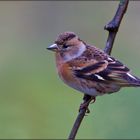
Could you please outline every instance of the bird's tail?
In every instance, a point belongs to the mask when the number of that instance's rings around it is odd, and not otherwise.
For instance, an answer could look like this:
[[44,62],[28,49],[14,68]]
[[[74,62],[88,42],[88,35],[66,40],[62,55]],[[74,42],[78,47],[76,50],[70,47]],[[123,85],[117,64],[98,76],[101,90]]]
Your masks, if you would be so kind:
[[132,86],[136,87],[140,86],[140,78],[137,77],[132,75],[133,74],[127,73],[124,78],[127,82],[126,85],[127,86]]

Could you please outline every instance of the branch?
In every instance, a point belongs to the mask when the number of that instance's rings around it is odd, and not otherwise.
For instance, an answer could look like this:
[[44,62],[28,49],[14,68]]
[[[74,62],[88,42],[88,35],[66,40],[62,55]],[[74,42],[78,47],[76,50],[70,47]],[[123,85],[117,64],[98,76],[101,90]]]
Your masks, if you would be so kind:
[[[120,0],[120,2],[118,6],[118,8],[114,17],[107,25],[105,25],[104,29],[108,31],[109,33],[105,48],[104,47],[104,52],[110,55],[112,50],[115,38],[117,33],[120,26],[120,24],[124,15],[126,11],[128,6],[129,0]],[[85,101],[82,103],[87,103],[88,101],[87,107],[80,110],[78,115],[76,119],[70,134],[68,140],[74,140],[78,130],[87,110],[92,97],[88,95],[85,95],[83,99]]]
[[115,38],[119,28],[121,22],[124,15],[126,11],[128,6],[129,0],[120,0],[120,2],[118,6],[118,8],[114,17],[107,25],[105,25],[104,29],[108,31],[109,31],[108,40],[107,38],[106,47],[104,49],[105,52],[110,55],[112,50]]
[[88,106],[92,98],[91,96],[87,95],[85,95],[83,99],[84,102],[82,103],[87,103],[87,104],[86,108],[83,108],[79,110],[79,113],[76,119],[70,134],[68,140],[74,140],[78,130],[82,121],[84,117],[86,112],[88,113],[90,112],[87,112]]

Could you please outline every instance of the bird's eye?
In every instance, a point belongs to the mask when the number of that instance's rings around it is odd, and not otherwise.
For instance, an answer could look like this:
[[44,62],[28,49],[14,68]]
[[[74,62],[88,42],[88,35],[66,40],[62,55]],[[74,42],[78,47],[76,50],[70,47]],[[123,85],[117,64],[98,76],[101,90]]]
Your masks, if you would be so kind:
[[63,45],[64,50],[65,49],[69,47],[69,45]]

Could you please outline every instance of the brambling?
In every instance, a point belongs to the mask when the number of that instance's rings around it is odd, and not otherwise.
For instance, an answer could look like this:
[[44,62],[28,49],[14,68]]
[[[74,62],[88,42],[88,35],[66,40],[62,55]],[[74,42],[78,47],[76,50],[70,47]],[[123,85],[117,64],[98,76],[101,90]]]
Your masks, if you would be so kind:
[[64,82],[64,83],[73,88],[87,95],[89,95],[94,98],[95,101],[96,96],[101,95],[113,93],[118,91],[123,87],[135,87],[140,86],[140,79],[135,76],[131,74],[130,70],[118,60],[110,56],[104,52],[100,49],[90,45],[86,43],[82,40],[73,32],[64,32],[59,35],[56,40],[54,44],[48,47],[47,49],[55,52],[57,70],[60,77]]

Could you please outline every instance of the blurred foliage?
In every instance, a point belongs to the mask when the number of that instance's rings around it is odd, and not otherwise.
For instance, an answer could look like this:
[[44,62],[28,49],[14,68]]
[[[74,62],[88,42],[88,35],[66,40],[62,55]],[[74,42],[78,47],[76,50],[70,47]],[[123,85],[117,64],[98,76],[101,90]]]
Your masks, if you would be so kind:
[[[103,28],[105,24],[112,19],[118,5],[118,2],[108,1],[101,2],[95,1],[71,1],[67,2],[55,1],[1,1],[0,6],[0,77],[0,138],[23,138],[21,139],[30,138],[49,138],[59,138],[63,139],[68,137],[71,128],[76,117],[79,106],[82,100],[83,95],[63,84],[57,75],[55,66],[54,57],[52,53],[46,50],[46,47],[51,44],[59,33],[70,30],[76,32],[82,39],[91,44],[104,48],[107,37],[107,33]],[[115,94],[107,95],[97,98],[97,103],[90,105],[91,112],[83,121],[77,136],[77,138],[111,139],[128,138],[137,139],[135,138],[140,138],[140,112],[139,108],[140,104],[139,98],[140,98],[139,88],[125,88]],[[112,55],[120,60],[130,67],[137,76],[140,76],[140,65],[139,61],[140,57],[140,44],[139,42],[140,30],[139,26],[140,22],[140,2],[133,2],[131,1],[116,38]]]

